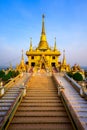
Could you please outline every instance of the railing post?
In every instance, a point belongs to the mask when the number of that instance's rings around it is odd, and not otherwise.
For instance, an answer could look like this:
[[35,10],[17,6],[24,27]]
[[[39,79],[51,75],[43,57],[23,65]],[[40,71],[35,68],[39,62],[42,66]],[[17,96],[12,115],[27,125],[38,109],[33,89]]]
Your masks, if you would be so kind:
[[26,86],[23,91],[23,97],[27,96],[26,95]]
[[23,83],[21,88],[19,88],[23,90],[23,97],[27,96],[26,95],[26,87],[28,86],[24,86],[24,83]]
[[4,90],[3,82],[1,82],[0,85],[0,97],[3,96],[5,91]]
[[64,91],[64,87],[61,85],[61,81],[59,85],[58,83],[58,96],[61,96],[61,92]]
[[85,87],[86,89],[85,83],[82,83],[82,85],[80,89],[80,93],[81,97],[85,97]]
[[23,71],[21,74],[21,77],[23,77]]

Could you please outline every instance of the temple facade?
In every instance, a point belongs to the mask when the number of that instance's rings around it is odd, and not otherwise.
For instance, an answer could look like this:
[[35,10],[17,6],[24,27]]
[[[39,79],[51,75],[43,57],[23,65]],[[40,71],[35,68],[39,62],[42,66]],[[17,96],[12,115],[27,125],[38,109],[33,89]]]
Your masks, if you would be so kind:
[[55,40],[53,49],[50,48],[46,38],[45,28],[44,21],[44,14],[42,17],[42,30],[40,38],[40,41],[38,45],[35,49],[33,49],[32,44],[32,37],[30,40],[30,47],[28,51],[26,51],[26,54],[28,58],[28,69],[32,69],[30,68],[34,67],[34,70],[37,70],[35,71],[43,69],[48,70],[52,70],[53,67],[59,68],[60,64],[59,66],[58,60],[59,62],[59,57],[61,53],[60,52],[56,47],[56,37]]
[[32,72],[33,70],[33,72],[42,71],[42,70],[54,72],[57,71],[70,71],[70,67],[71,66],[67,65],[65,56],[65,52],[63,55],[63,59],[60,63],[59,58],[59,57],[61,54],[59,50],[57,49],[56,44],[56,37],[54,43],[53,48],[50,47],[47,41],[45,29],[44,20],[44,14],[42,17],[42,29],[40,39],[38,46],[34,49],[32,43],[32,38],[30,38],[30,45],[29,50],[26,51],[26,54],[28,58],[27,64],[25,64],[23,54],[23,50],[22,53],[22,57],[19,65],[16,66],[17,70],[22,71]]

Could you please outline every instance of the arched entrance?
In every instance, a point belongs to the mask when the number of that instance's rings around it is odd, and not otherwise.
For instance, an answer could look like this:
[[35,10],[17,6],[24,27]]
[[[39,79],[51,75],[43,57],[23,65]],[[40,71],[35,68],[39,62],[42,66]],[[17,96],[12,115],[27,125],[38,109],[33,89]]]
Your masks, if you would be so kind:
[[52,67],[55,67],[55,62],[53,62],[51,63]]
[[45,64],[43,63],[42,62],[41,69],[45,69]]

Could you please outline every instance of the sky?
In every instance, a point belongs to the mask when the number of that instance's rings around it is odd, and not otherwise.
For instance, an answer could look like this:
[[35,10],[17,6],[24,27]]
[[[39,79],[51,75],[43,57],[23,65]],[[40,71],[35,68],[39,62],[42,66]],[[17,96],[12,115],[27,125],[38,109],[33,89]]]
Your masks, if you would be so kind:
[[54,38],[56,37],[57,48],[61,53],[61,55],[59,59],[61,62],[63,55],[63,50],[65,50],[66,57],[68,65],[69,63],[72,67],[74,64],[78,64],[81,66],[87,66],[87,58],[86,60],[87,54],[87,0],[0,0],[0,66],[8,66],[11,64],[14,66],[20,63],[21,58],[22,48],[24,51],[24,55],[25,61],[27,61],[26,52],[29,48],[30,44],[30,37],[32,37],[32,43],[34,48],[38,46],[40,39],[41,32],[42,26],[42,14],[46,15],[45,16],[45,27],[47,39],[49,46],[53,47],[54,45]]

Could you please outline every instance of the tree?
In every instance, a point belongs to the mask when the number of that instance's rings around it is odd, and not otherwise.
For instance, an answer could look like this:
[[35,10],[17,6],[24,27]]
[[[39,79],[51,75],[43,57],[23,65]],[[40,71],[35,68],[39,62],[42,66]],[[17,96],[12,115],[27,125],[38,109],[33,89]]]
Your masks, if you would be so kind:
[[82,81],[83,79],[82,73],[81,75],[79,72],[75,72],[77,73],[73,74],[73,79],[77,81]]
[[1,78],[5,76],[5,72],[2,70],[0,70],[0,78]]
[[2,77],[3,82],[4,81],[7,81],[12,78],[16,77],[19,73],[19,71],[14,72],[16,71],[9,71],[7,74]]
[[67,74],[70,78],[73,77],[73,73],[71,72],[67,72]]

